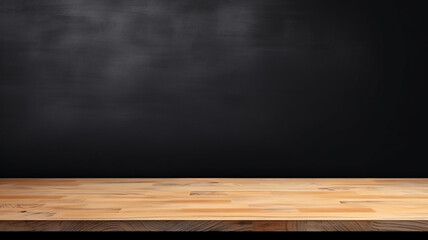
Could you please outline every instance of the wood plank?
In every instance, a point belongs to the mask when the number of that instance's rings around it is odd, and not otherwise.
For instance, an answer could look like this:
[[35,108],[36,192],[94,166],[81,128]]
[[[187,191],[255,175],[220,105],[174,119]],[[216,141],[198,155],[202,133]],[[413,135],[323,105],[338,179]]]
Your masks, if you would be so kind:
[[428,231],[428,178],[412,179],[228,179],[212,178],[196,179],[97,179],[0,179],[0,231],[19,230],[45,231],[49,230],[86,231],[92,230],[185,231],[372,231],[411,231]]
[[300,220],[280,221],[221,221],[217,220],[213,221],[125,221],[116,220],[100,221],[48,221],[44,220],[38,221],[33,220],[31,221],[0,221],[0,231],[336,231],[340,232],[345,231],[427,231],[428,227],[428,221],[351,221],[343,221],[339,220],[333,221]]

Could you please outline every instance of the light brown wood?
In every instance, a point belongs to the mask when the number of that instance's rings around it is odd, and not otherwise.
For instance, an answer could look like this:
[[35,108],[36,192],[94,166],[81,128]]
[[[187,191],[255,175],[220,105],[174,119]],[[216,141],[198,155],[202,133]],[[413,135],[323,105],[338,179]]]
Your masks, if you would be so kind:
[[150,231],[154,230],[173,231],[204,231],[208,230],[225,231],[346,231],[411,230],[428,231],[428,179],[243,179],[124,179],[0,179],[0,230],[66,230],[70,231],[85,230],[131,230]]

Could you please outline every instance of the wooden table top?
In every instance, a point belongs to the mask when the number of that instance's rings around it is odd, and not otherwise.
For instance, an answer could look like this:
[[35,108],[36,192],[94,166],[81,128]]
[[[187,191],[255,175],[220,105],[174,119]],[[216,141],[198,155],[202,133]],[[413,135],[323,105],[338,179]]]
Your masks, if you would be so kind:
[[428,220],[428,179],[267,179],[220,179],[216,178],[192,179],[136,179],[116,178],[114,179],[0,179],[0,221],[23,220],[193,220],[424,220]]

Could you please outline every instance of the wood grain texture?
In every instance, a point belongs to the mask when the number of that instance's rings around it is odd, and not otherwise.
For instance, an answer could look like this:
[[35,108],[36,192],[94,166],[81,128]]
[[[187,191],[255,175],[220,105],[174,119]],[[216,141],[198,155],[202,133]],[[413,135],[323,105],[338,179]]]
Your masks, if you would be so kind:
[[323,221],[310,220],[270,221],[250,221],[246,220],[240,221],[235,220],[229,221],[174,221],[163,221],[159,220],[155,221],[137,220],[131,221],[123,220],[78,221],[65,221],[45,220],[39,221],[0,221],[0,231],[428,231],[428,221],[347,221],[335,220]]
[[203,179],[0,179],[0,231],[26,230],[40,231],[230,231],[428,231],[428,179],[223,179]]

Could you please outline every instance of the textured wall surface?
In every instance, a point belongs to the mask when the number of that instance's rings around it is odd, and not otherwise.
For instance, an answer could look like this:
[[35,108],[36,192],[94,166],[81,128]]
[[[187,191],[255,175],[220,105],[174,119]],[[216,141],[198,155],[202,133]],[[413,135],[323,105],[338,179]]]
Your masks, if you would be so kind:
[[421,81],[425,75],[421,60],[426,48],[423,30],[421,1],[314,0],[104,0],[1,0],[0,8],[0,177],[319,177],[424,177],[428,175],[425,135],[424,98],[425,84]]

